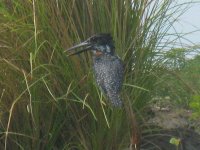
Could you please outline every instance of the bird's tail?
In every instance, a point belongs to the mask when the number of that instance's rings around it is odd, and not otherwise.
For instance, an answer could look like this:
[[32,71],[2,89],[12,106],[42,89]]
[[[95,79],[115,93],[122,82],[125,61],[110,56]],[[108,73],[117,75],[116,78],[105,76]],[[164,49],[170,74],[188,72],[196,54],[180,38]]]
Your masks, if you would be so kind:
[[122,101],[119,95],[115,95],[111,94],[112,95],[108,95],[110,101],[112,106],[117,107],[122,107]]

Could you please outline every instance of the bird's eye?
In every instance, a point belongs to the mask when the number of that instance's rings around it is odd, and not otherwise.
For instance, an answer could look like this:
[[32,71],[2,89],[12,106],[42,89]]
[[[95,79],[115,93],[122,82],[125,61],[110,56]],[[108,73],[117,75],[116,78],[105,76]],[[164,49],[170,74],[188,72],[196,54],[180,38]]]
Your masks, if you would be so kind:
[[96,43],[97,41],[97,39],[93,37],[93,38],[90,39],[91,42]]

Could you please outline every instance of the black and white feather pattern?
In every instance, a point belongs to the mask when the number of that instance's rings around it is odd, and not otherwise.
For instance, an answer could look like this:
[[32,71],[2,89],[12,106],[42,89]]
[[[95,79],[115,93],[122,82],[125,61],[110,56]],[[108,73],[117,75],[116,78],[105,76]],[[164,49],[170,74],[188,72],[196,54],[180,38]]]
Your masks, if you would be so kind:
[[122,87],[124,72],[124,66],[121,60],[118,56],[106,54],[104,54],[100,56],[93,56],[93,66],[95,78],[98,85],[106,96],[108,97],[112,105],[117,107],[121,107],[122,105],[122,101],[120,97],[120,92]]

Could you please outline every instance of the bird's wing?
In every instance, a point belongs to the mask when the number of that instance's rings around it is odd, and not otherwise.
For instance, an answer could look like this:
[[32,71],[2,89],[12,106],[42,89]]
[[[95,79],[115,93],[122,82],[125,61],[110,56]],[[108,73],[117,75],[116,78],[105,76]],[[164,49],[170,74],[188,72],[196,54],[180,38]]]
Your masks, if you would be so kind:
[[118,57],[114,56],[111,60],[110,63],[107,63],[108,67],[107,65],[107,70],[104,72],[105,76],[104,81],[105,79],[104,83],[104,87],[105,86],[107,90],[112,90],[114,92],[119,93],[121,89],[123,81],[124,71],[124,66],[122,62]]

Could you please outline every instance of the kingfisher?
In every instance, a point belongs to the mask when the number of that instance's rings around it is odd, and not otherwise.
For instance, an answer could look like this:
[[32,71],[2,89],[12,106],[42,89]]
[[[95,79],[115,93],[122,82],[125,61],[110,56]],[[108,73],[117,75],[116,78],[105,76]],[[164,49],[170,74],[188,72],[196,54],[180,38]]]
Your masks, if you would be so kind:
[[124,75],[124,67],[123,62],[115,53],[115,49],[114,42],[112,36],[108,33],[99,33],[101,34],[97,34],[90,37],[86,40],[66,50],[66,51],[70,51],[79,48],[83,48],[69,55],[73,55],[81,53],[85,51],[92,51],[93,67],[94,72],[94,76],[96,80],[97,85],[99,86],[102,92],[106,95],[112,106],[117,107],[122,107],[122,101],[120,96],[120,92],[122,87]]

